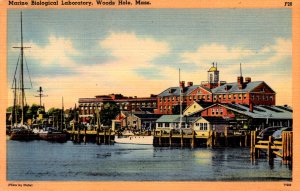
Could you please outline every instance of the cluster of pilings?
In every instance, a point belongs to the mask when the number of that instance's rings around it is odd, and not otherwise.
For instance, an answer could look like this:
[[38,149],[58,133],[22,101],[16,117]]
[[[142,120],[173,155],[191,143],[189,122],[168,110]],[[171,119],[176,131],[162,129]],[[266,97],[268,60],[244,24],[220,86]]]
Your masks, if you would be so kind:
[[114,143],[114,137],[115,133],[110,129],[99,129],[92,131],[91,130],[87,131],[86,126],[82,131],[80,128],[74,129],[72,131],[69,135],[69,139],[75,143],[79,143],[84,142],[82,143],[90,142],[94,142],[98,144],[110,144]]
[[250,143],[250,134],[245,133],[236,135],[224,133],[222,133],[214,131],[209,131],[208,135],[206,136],[199,135],[194,131],[193,130],[190,134],[186,134],[182,132],[181,133],[165,132],[161,130],[162,131],[155,131],[154,134],[154,141],[153,145],[159,147],[159,146],[166,147],[166,146],[171,147],[189,147],[193,148],[198,147],[248,147]]
[[250,155],[252,160],[255,160],[261,158],[263,154],[266,154],[269,162],[271,165],[274,161],[272,160],[277,156],[281,157],[282,159],[283,164],[292,164],[293,154],[293,132],[282,132],[282,140],[274,140],[272,136],[268,136],[268,140],[258,140],[256,131],[252,131],[251,134],[251,138]]

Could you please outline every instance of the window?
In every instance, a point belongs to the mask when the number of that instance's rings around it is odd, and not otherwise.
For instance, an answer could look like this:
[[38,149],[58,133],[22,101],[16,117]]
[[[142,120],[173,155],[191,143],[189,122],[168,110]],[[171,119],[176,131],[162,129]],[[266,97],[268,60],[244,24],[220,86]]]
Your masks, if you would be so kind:
[[236,100],[236,94],[234,94],[233,97],[234,100]]
[[217,98],[216,94],[214,97],[214,100],[218,99]]
[[172,101],[176,100],[175,99],[175,97],[172,97]]
[[162,127],[162,123],[158,123],[158,127]]
[[243,99],[242,98],[242,94],[239,94],[239,100]]
[[165,127],[169,127],[170,126],[169,123],[165,123]]
[[228,99],[231,99],[231,96],[233,95],[229,94],[228,97]]
[[191,101],[192,100],[192,96],[189,96],[189,100]]
[[272,101],[273,100],[273,96],[270,96],[270,100]]
[[243,96],[243,99],[246,99],[247,97],[245,93]]
[[210,95],[207,95],[207,100],[210,100]]
[[208,127],[207,129],[207,123],[202,124],[204,125],[203,128],[204,131],[207,131]]
[[212,109],[212,115],[214,115],[214,109]]
[[200,130],[203,130],[203,123],[200,123]]
[[265,100],[268,101],[268,96],[267,97],[266,95]]
[[196,96],[194,96],[194,100],[196,100]]
[[220,109],[220,115],[223,115],[223,109]]
[[199,101],[201,99],[201,95],[199,95],[198,98]]
[[219,112],[217,108],[216,110],[216,115],[218,115],[218,111]]
[[260,96],[258,95],[256,96],[258,101],[260,100]]
[[224,94],[223,97],[223,99],[226,99],[226,94]]
[[162,98],[160,98],[159,101],[162,102]]
[[194,124],[198,127],[199,127],[199,123]]
[[166,98],[163,98],[164,102],[166,102]]
[[255,96],[253,95],[251,95],[251,100],[254,100],[255,98]]

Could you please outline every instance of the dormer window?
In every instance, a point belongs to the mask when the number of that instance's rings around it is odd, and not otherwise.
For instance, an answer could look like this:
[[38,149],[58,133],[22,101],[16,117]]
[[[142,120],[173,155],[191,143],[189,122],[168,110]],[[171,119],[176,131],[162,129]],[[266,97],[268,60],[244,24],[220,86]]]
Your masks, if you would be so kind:
[[228,91],[233,87],[230,85],[226,85],[225,88],[226,91]]
[[177,90],[173,88],[171,88],[170,90],[169,88],[169,93],[171,93],[171,94],[175,92]]

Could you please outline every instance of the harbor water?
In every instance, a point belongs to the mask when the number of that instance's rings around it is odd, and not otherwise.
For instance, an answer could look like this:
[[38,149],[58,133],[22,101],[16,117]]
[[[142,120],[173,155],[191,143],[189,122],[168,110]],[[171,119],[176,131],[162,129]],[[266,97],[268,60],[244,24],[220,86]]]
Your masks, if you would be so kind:
[[73,180],[80,181],[290,181],[292,178],[292,172],[291,167],[281,164],[281,159],[275,157],[274,164],[270,165],[267,159],[259,159],[254,162],[250,160],[250,153],[249,148],[194,148],[196,149],[184,148],[154,147],[151,145],[133,145],[125,144],[103,145],[97,145],[92,143],[82,144],[75,144],[70,141],[63,143],[54,143],[43,141],[31,141],[27,142],[7,140],[7,180],[14,181],[18,180],[29,181],[69,181]]

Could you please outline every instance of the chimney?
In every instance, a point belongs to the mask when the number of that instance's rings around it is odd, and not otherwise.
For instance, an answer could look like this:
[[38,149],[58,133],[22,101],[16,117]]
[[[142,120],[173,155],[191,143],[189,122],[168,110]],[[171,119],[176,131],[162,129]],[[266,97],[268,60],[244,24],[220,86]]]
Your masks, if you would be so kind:
[[185,81],[180,81],[180,88],[183,90],[185,87]]
[[245,79],[245,83],[250,83],[251,81],[251,77],[246,77]]
[[240,76],[237,77],[238,88],[241,89],[243,89],[243,82],[244,84],[243,80],[242,71],[241,62],[240,65]]
[[193,86],[193,82],[188,82],[187,85],[188,87]]
[[253,112],[253,103],[251,101],[249,104],[249,111],[252,112]]
[[244,81],[243,83],[243,77],[242,76],[238,76],[237,79],[238,87],[239,89],[243,89],[243,85]]

